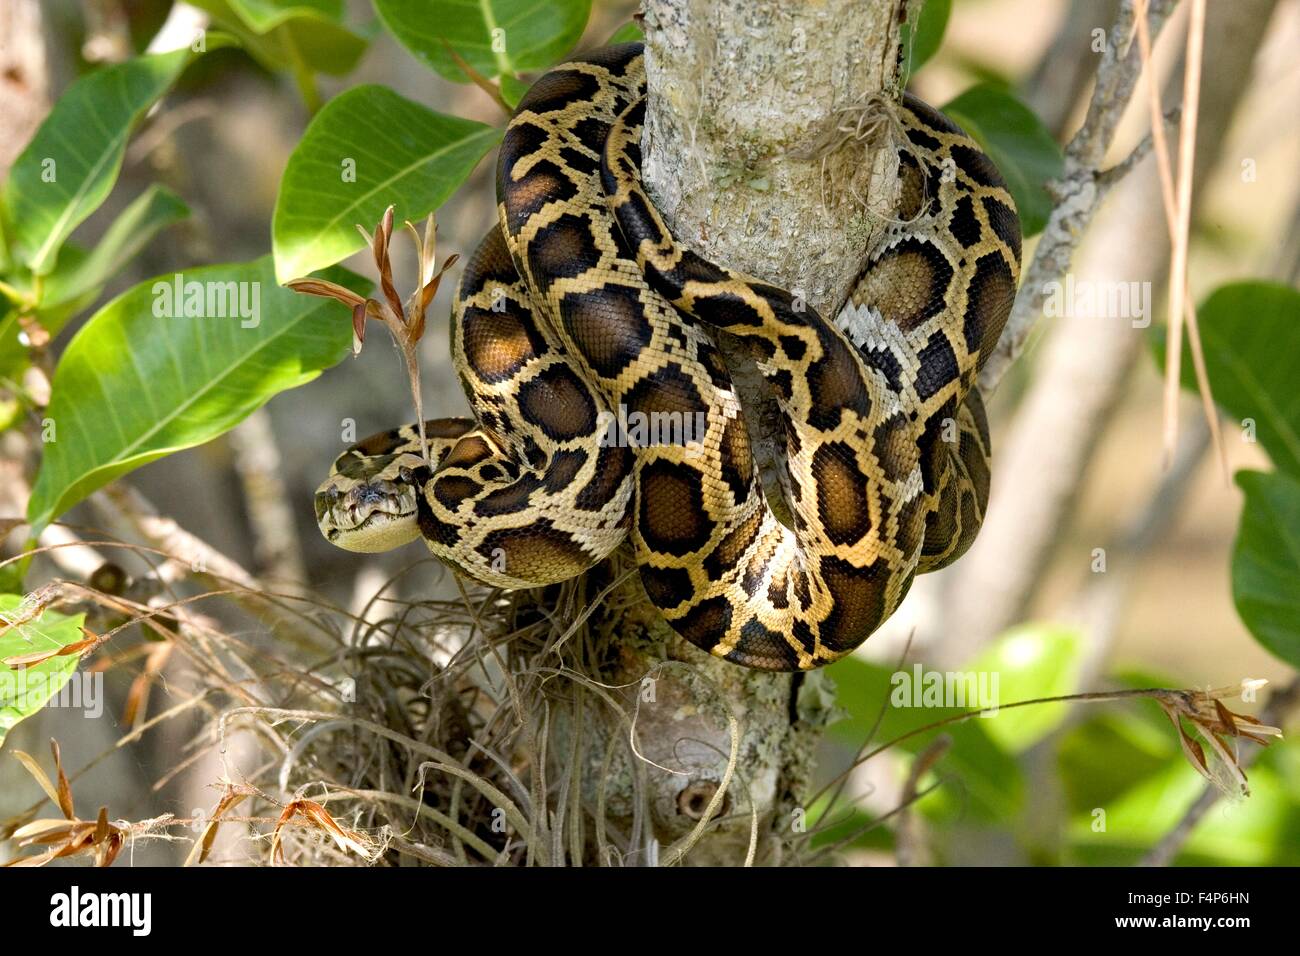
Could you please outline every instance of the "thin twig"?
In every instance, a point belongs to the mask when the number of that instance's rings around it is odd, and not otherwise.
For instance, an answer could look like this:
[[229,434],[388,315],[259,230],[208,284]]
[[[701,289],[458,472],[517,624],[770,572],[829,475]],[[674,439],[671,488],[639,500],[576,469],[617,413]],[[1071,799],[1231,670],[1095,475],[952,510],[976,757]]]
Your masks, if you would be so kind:
[[[1042,312],[1050,286],[1065,274],[1099,206],[1103,191],[1097,187],[1103,160],[1114,138],[1121,117],[1130,100],[1143,68],[1139,45],[1131,43],[1134,31],[1134,0],[1123,0],[1117,19],[1110,32],[1097,71],[1096,82],[1083,124],[1064,150],[1064,175],[1051,186],[1056,202],[1036,248],[1034,257],[1024,272],[1012,312],[996,348],[981,373],[979,383],[986,392],[993,391],[1025,347]],[[1178,0],[1152,0],[1148,17],[1152,35],[1157,35]]]
[[[1143,60],[1146,65],[1148,100],[1152,124],[1151,140],[1154,144],[1162,193],[1162,200],[1172,248],[1177,259],[1179,245],[1187,241],[1181,222],[1173,181],[1173,172],[1163,126],[1157,119],[1161,114],[1160,96],[1152,65],[1152,51],[1150,35],[1143,15],[1147,0],[1138,0],[1138,39]],[[1230,468],[1220,429],[1205,361],[1195,310],[1184,281],[1181,293],[1185,304],[1182,319],[1186,322],[1203,411],[1221,466],[1225,483],[1230,483]],[[1169,389],[1177,390],[1181,373],[1181,360],[1177,366],[1166,364],[1166,429],[1169,425]],[[1173,321],[1170,311],[1170,349],[1174,348],[1182,324]],[[1170,435],[1166,430],[1165,460],[1167,468],[1171,457]],[[1186,171],[1190,196],[1192,164],[1188,162]],[[1195,116],[1183,128],[1184,143],[1189,125],[1195,127]],[[1186,247],[1183,251],[1184,280],[1186,268]],[[1171,295],[1171,309],[1176,307]],[[1190,57],[1187,74],[1190,79]],[[1196,65],[1199,73],[1199,53]],[[1176,427],[1176,408],[1173,421]],[[1171,268],[1170,282],[1174,281]],[[1173,379],[1168,377],[1173,368]],[[1193,40],[1189,33],[1188,44]]]
[[1190,227],[1193,173],[1205,15],[1205,0],[1191,0],[1191,13],[1187,39],[1183,98],[1184,116],[1180,131],[1177,191],[1177,227],[1175,232],[1169,280],[1169,333],[1166,351],[1166,375],[1164,399],[1164,457],[1167,465],[1176,446],[1178,423],[1178,398],[1181,385],[1181,340],[1186,297],[1187,263]]
[[505,99],[498,84],[494,83],[471,66],[451,45],[447,40],[443,39],[442,44],[457,66],[473,83],[490,96],[505,113],[507,117],[512,116],[515,111]]

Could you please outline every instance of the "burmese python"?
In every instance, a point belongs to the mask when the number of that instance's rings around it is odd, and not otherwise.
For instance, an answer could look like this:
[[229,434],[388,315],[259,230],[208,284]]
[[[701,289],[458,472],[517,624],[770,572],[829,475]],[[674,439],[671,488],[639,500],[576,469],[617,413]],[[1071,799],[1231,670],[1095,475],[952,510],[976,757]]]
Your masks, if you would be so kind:
[[[317,520],[329,541],[356,551],[385,550],[421,536],[438,558],[490,586],[525,587],[566,580],[603,559],[630,535],[646,594],[683,638],[716,655],[750,667],[791,671],[824,665],[857,647],[895,610],[915,575],[955,561],[976,535],[988,494],[988,431],[976,379],[1009,314],[1019,270],[1020,228],[1013,201],[991,160],[945,116],[908,95],[900,103],[902,203],[885,239],[874,249],[837,323],[829,323],[781,289],[714,265],[676,243],[642,189],[639,168],[645,81],[639,44],[611,47],[562,65],[538,80],[520,103],[501,145],[497,174],[498,221],[469,260],[457,291],[451,327],[453,359],[475,418],[428,421],[429,469],[414,425],[373,436],[342,453],[316,497]],[[743,338],[773,390],[785,424],[788,464],[784,487],[794,526],[780,524],[765,499],[739,403],[709,327]],[[703,423],[647,443],[607,425],[614,409],[627,420]]]

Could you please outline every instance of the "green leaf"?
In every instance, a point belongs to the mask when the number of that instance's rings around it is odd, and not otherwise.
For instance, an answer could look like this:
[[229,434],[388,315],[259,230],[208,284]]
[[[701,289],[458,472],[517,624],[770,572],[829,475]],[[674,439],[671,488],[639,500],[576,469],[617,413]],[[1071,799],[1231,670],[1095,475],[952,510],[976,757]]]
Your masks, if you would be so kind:
[[283,23],[299,17],[310,16],[341,22],[344,13],[342,0],[225,0],[229,7],[237,13],[243,22],[258,33],[266,33]]
[[146,110],[168,90],[190,58],[188,49],[170,53],[141,57],[101,69],[76,81],[62,96],[13,165],[3,198],[22,262],[40,276],[53,270],[60,246],[74,228],[102,204],[116,180],[131,130]]
[[[997,676],[997,699],[999,704],[1044,697],[1067,695],[1075,691],[1082,646],[1081,637],[1075,630],[1048,624],[1029,624],[1014,629],[1003,635],[971,664],[972,671]],[[999,711],[996,717],[989,718],[983,726],[992,738],[1013,753],[1022,752],[1043,738],[1064,719],[1069,706],[1064,703],[1050,703]]]
[[[84,621],[84,615],[67,616],[46,609],[33,620],[0,630],[0,747],[9,732],[16,724],[40,710],[68,681],[76,669],[79,658],[76,654],[56,656],[21,669],[12,669],[4,664],[4,660],[65,647],[85,639],[80,629]],[[23,620],[24,597],[16,594],[0,594],[0,629],[10,622]]]
[[477,163],[499,140],[501,131],[483,124],[431,111],[379,85],[356,87],[330,101],[312,121],[290,157],[280,185],[272,228],[277,279],[284,282],[340,260],[364,246],[355,224],[371,231],[389,204],[396,205],[397,219],[417,220],[442,204],[467,178]]
[[6,299],[0,297],[0,378],[18,379],[27,363],[27,349],[19,338],[21,328],[18,322],[18,310]]
[[606,45],[611,46],[629,42],[644,42],[644,33],[639,23],[633,19],[621,27],[608,39]]
[[[1218,287],[1200,306],[1197,313],[1209,379],[1216,403],[1246,428],[1247,419],[1254,424],[1254,436],[1263,446],[1278,469],[1300,478],[1300,390],[1296,386],[1296,356],[1300,354],[1300,291],[1279,283],[1243,280]],[[1183,350],[1182,384],[1193,391],[1198,387],[1187,347]],[[1157,341],[1157,353],[1163,363],[1163,339]]]
[[1167,718],[1150,702],[1142,701],[1113,709],[1095,708],[1089,717],[1063,734],[1057,749],[1060,781],[1071,813],[1085,815],[1093,808],[1106,805],[1148,777],[1165,769],[1172,761],[1182,761],[1181,750]]
[[[189,210],[181,199],[162,186],[152,185],[127,207],[118,217],[91,251],[87,252],[72,244],[65,244],[56,267],[46,279],[37,318],[41,325],[52,336],[57,335],[71,317],[90,305],[99,295],[105,283],[116,275],[161,229],[188,216]],[[27,350],[18,337],[20,330],[15,310],[0,316],[0,374],[12,378],[27,364]]]
[[[187,206],[174,192],[154,183],[120,213],[91,251],[72,268],[56,268],[46,281],[40,307],[41,313],[91,294],[95,294],[147,245],[160,230],[187,217],[190,213]],[[53,334],[48,322],[44,326]]]
[[[934,770],[938,773],[956,778],[919,803],[927,813],[948,819],[968,812],[988,821],[1013,817],[1024,801],[1024,779],[1016,762],[987,732],[992,720],[975,718],[915,735],[897,745],[901,753],[918,753],[942,733],[951,737],[951,745]],[[831,727],[832,737],[855,748],[863,743],[884,706],[884,716],[872,742],[872,748],[914,730],[978,706],[978,702],[956,706],[932,705],[919,690],[931,670],[922,667],[920,685],[917,681],[917,664],[896,672],[853,656],[831,665],[831,675],[839,689],[838,703],[851,717]]]
[[[280,391],[308,382],[349,352],[352,324],[335,304],[295,293],[276,284],[269,256],[250,263],[209,266],[182,274],[182,296],[174,295],[176,276],[166,276],[139,284],[100,309],[71,340],[55,372],[47,416],[54,424],[54,440],[48,442],[27,511],[34,534],[90,493],[131,470],[170,453],[206,442],[229,429]],[[364,293],[367,284],[360,278],[337,268],[326,276]],[[202,290],[204,302],[192,298],[193,290]]]
[[1277,657],[1300,669],[1300,480],[1281,473],[1239,471],[1235,480],[1247,495],[1233,556],[1232,575],[1233,598],[1239,615],[1257,641]]
[[274,71],[304,67],[311,71],[340,76],[352,70],[366,50],[368,40],[344,26],[342,4],[337,0],[193,0],[194,5],[208,12],[216,23],[235,35],[244,49],[266,68]]
[[503,98],[511,107],[515,109],[532,84],[507,73],[499,78],[499,87]]
[[1053,204],[1045,188],[1047,182],[1063,175],[1063,159],[1060,148],[1035,114],[1007,91],[987,84],[971,87],[941,109],[956,122],[985,150],[1003,176],[1017,205],[1024,236],[1030,237],[1043,229]]
[[905,54],[904,83],[922,67],[938,50],[942,42],[951,10],[951,0],[924,0],[917,21],[914,34],[911,23],[903,23],[900,33],[901,46]]
[[489,78],[544,69],[555,63],[578,42],[590,16],[591,0],[375,0],[375,7],[386,27],[414,56],[450,80],[467,83],[469,79],[446,49],[449,44],[475,71]]
[[[1250,770],[1250,798],[1218,807],[1203,816],[1183,846],[1175,862],[1185,865],[1300,865],[1300,806],[1273,766],[1285,745],[1274,745]],[[1204,790],[1205,782],[1185,761],[1176,760],[1125,793],[1072,820],[1066,835],[1077,861],[1089,865],[1131,865],[1173,829]]]

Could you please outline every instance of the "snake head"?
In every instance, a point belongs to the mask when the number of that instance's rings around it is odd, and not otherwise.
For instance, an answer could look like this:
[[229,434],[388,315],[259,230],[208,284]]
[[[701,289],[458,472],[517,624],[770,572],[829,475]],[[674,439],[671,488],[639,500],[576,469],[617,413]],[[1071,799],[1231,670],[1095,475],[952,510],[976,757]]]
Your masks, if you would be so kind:
[[335,469],[316,491],[314,502],[317,523],[326,539],[337,546],[353,552],[372,553],[386,551],[407,544],[419,537],[417,514],[417,496],[428,475],[428,468],[420,457],[410,453],[364,458],[354,456],[350,459],[346,453],[335,464]]

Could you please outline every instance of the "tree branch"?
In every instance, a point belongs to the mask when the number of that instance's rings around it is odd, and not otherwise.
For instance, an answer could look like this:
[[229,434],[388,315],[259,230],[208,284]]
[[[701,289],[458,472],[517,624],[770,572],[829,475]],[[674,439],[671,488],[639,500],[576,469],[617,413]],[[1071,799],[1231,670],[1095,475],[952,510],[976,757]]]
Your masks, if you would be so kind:
[[[1079,501],[1092,455],[1146,341],[1145,331],[1127,320],[1094,310],[1071,310],[1046,334],[1031,386],[1020,403],[1010,429],[995,448],[995,475],[989,508],[978,541],[949,574],[934,631],[947,637],[942,654],[949,660],[963,660],[1019,618],[1028,607],[1062,533],[1067,511]],[[1143,165],[1115,186],[1104,216],[1092,227],[1099,192],[1098,165],[1076,166],[1082,176],[1052,216],[1033,263],[1023,282],[1011,320],[1020,327],[1000,342],[998,355],[1008,364],[1022,348],[1047,299],[1068,270],[1075,281],[1092,284],[1141,281],[1158,288],[1169,264],[1168,234],[1155,171]],[[1251,78],[1251,66],[1276,0],[1242,0],[1237,4],[1212,6],[1209,33],[1226,39],[1207,49],[1206,73],[1219,78],[1203,96],[1201,136],[1197,144],[1196,193],[1215,169],[1222,144],[1221,131],[1226,128]],[[1099,164],[1102,151],[1094,144],[1075,148],[1077,156]],[[1075,249],[1092,226],[1081,260],[1072,264]],[[1102,131],[1109,126],[1098,118],[1084,127]],[[1129,81],[1121,86],[1130,95],[1134,86]],[[1161,5],[1152,3],[1153,17]]]
[[[1122,0],[1119,16],[1110,32],[1098,69],[1094,89],[1083,124],[1065,149],[1065,174],[1051,187],[1056,202],[1030,264],[1025,271],[1012,313],[995,351],[980,374],[980,386],[992,392],[1023,349],[1043,309],[1051,284],[1063,277],[1098,208],[1104,191],[1098,189],[1097,179],[1105,155],[1142,71],[1140,50],[1134,40],[1134,0]],[[1178,0],[1152,0],[1148,20],[1153,38],[1157,36]]]

